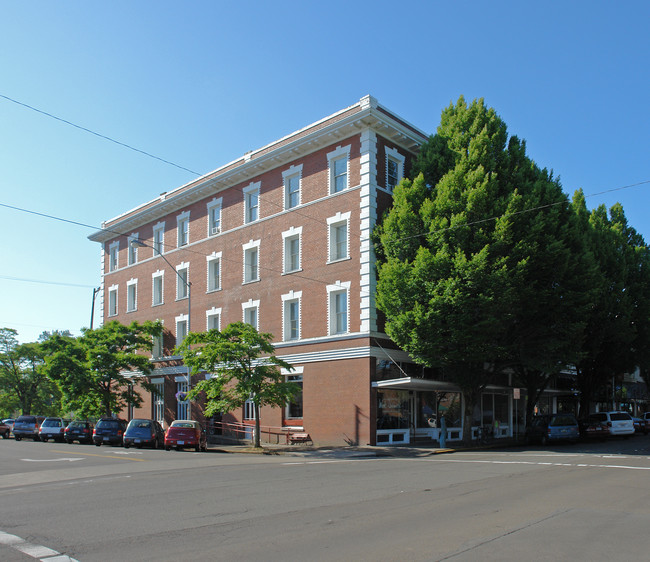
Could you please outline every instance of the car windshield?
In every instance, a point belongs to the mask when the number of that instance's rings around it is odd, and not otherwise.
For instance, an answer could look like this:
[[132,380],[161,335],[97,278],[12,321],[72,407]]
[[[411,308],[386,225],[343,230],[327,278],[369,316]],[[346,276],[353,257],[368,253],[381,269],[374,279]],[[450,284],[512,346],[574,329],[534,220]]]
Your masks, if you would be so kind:
[[107,429],[118,429],[119,427],[119,423],[115,420],[102,420],[98,422],[97,426],[98,428]]
[[171,427],[176,428],[187,428],[191,429],[195,427],[191,422],[173,422]]
[[555,416],[552,420],[550,424],[552,426],[569,426],[576,425],[576,419],[571,416]]
[[610,416],[612,421],[629,421],[631,418],[630,414],[624,413],[611,413]]
[[45,420],[42,425],[45,427],[60,427],[61,425],[61,421],[57,420]]
[[84,426],[84,422],[71,422],[68,426],[68,428],[75,428],[73,429],[79,428],[83,428]]
[[32,416],[20,416],[16,421],[16,423],[32,423],[32,424],[36,422],[36,418]]

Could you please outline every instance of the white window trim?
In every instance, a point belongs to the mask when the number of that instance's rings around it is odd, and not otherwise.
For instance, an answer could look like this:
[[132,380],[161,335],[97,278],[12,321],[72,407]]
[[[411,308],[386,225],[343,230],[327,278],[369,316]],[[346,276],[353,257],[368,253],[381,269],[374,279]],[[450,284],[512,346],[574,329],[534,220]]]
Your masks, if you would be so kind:
[[[251,182],[248,186],[243,189],[244,202],[243,217],[244,224],[247,224],[259,221],[261,216],[260,209],[261,205],[260,196],[261,181],[256,182]],[[252,193],[254,193],[257,192],[257,218],[253,220],[248,220],[249,218],[248,196]]]
[[[222,258],[222,252],[213,252],[212,254],[206,257],[206,293],[216,292],[221,290],[222,286],[221,284],[222,266],[221,262]],[[219,267],[217,283],[217,288],[210,288],[210,267],[212,262],[217,261],[219,262]]]
[[347,185],[341,192],[350,188],[350,159],[351,145],[347,145],[345,146],[338,146],[335,150],[330,152],[327,154],[328,164],[328,193],[333,196],[336,192],[334,190],[335,186],[334,179],[334,161],[344,157],[346,158],[347,168]]
[[[301,305],[302,291],[294,291],[292,290],[288,293],[281,295],[282,303],[282,337],[283,341],[296,341],[301,339],[301,334],[302,314]],[[291,339],[287,338],[287,335],[290,328],[287,315],[288,308],[288,304],[297,300],[298,306],[298,334],[297,338]]]
[[160,254],[165,253],[165,245],[164,241],[165,237],[165,223],[166,222],[162,221],[157,223],[153,226],[152,243],[154,256],[157,252],[156,245],[156,233],[159,232],[161,233],[160,240],[161,238],[161,243]]
[[[221,197],[212,199],[207,205],[207,219],[208,237],[214,236],[222,232],[222,228],[221,219],[222,199]],[[212,210],[219,207],[220,211],[220,220],[218,229],[213,233],[212,216]]]
[[216,316],[218,317],[217,328],[219,330],[221,330],[221,318],[222,308],[217,308],[213,307],[206,311],[206,331],[210,329],[209,324],[210,318]]
[[[152,274],[152,306],[160,306],[164,304],[164,274],[165,274],[164,270],[158,270]],[[155,278],[161,278],[161,301],[158,303],[155,302]]]
[[127,244],[127,265],[134,265],[138,263],[138,246],[131,243],[134,240],[139,240],[139,235],[136,231],[128,237]]
[[256,328],[259,332],[259,310],[260,300],[256,300],[248,299],[250,300],[244,303],[241,303],[242,309],[242,322],[246,323],[246,311],[254,308],[256,311]]
[[[183,300],[189,298],[189,287],[182,282],[179,274],[181,270],[185,269],[187,271],[186,275],[186,279],[189,283],[189,262],[182,262],[176,266],[176,275],[175,273],[176,281],[176,300]],[[180,297],[180,288],[182,287],[185,293],[185,296]]]
[[[111,317],[117,316],[119,313],[119,286],[115,284],[109,287],[108,292],[108,316]],[[112,313],[110,303],[111,297],[111,293],[115,293],[115,311]]]
[[[283,200],[283,208],[286,210],[302,205],[302,177],[303,163],[298,165],[292,165],[289,169],[282,172],[284,189],[283,190],[284,197]],[[292,207],[288,207],[289,199],[289,180],[294,177],[298,177],[298,202],[296,206]]]
[[403,179],[404,175],[404,169],[405,157],[401,154],[395,149],[389,147],[385,147],[385,189],[392,192],[392,187],[389,187],[388,182],[388,163],[389,159],[391,159],[398,164],[397,184]]
[[[350,222],[351,212],[343,213],[338,212],[335,216],[327,218],[328,232],[328,246],[327,263],[333,263],[344,260],[350,259]],[[346,226],[346,255],[341,258],[337,258],[333,259],[333,249],[334,251],[333,243],[334,241],[332,236],[333,228],[339,226],[345,222]]]
[[[338,335],[350,333],[350,290],[351,282],[349,281],[345,282],[337,281],[334,284],[326,286],[327,293],[328,297],[327,308],[328,335]],[[346,298],[346,316],[347,314],[346,328],[345,332],[336,332],[336,319],[332,304],[336,294],[343,292],[345,290]]]
[[178,331],[179,324],[185,322],[185,331],[187,336],[188,330],[188,314],[182,314],[175,317],[175,333],[176,345],[178,345],[182,342],[179,341],[179,329]]
[[[116,271],[119,267],[119,241],[115,241],[109,245],[109,272]],[[112,258],[114,252],[115,257],[114,264]]]
[[[189,245],[190,239],[190,211],[185,211],[177,216],[177,247],[181,247]],[[182,244],[181,236],[182,232],[181,225],[187,220],[187,238],[186,243]]]
[[[282,232],[283,244],[282,269],[283,274],[287,274],[294,273],[298,271],[302,271],[302,226],[298,227],[291,226],[289,230]],[[299,246],[298,261],[298,268],[296,269],[288,270],[288,248],[289,240],[294,238],[297,237]]]
[[[137,288],[138,280],[133,278],[126,282],[127,290],[127,312],[132,312],[137,311],[138,288]],[[130,302],[130,288],[134,286],[134,296],[133,303]],[[131,307],[131,303],[133,306]]]
[[[260,281],[260,250],[261,240],[259,239],[257,240],[251,240],[247,243],[242,245],[243,255],[243,262],[242,283],[246,284]],[[257,251],[256,278],[247,279],[246,274],[246,269],[247,265],[246,258],[247,252],[252,249],[256,249]]]

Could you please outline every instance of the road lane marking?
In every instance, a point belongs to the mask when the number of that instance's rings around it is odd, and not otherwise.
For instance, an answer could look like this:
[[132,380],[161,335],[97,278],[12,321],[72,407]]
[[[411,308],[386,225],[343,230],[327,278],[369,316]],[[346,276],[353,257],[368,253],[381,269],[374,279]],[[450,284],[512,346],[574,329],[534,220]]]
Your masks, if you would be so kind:
[[[110,455],[94,454],[81,452],[77,454],[80,454],[86,456],[98,457],[105,458],[110,458],[122,460],[126,460],[142,462],[146,461],[148,459],[132,458],[124,456],[116,456]],[[65,451],[59,451],[53,450],[52,452],[61,453]]]
[[70,557],[50,548],[41,545],[37,545],[30,543],[15,535],[0,531],[0,544],[10,547],[26,555],[44,562],[79,562]]
[[23,459],[19,459],[26,462],[57,462],[66,461],[71,462],[75,461],[84,460],[83,458],[66,458],[44,459],[29,459],[25,458]]

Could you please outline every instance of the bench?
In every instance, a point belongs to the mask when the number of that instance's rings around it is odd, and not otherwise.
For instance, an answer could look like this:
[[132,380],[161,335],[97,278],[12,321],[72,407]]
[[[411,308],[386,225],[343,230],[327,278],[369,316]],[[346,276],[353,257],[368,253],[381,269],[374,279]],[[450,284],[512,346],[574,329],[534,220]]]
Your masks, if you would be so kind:
[[305,443],[309,442],[313,444],[313,442],[309,434],[305,432],[297,432],[295,433],[289,433],[288,438],[291,444],[300,443]]

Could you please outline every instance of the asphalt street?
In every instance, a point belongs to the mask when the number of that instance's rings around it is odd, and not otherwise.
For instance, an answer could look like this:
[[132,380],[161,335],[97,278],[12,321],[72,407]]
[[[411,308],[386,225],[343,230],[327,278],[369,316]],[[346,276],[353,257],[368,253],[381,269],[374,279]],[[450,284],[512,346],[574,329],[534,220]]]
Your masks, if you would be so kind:
[[562,446],[462,451],[434,456],[426,451],[405,457],[377,456],[372,451],[309,451],[296,448],[293,454],[265,455],[155,451],[8,440],[0,441],[0,560],[8,561],[207,560],[455,560],[576,560],[647,559],[650,548],[650,435],[630,439]]

